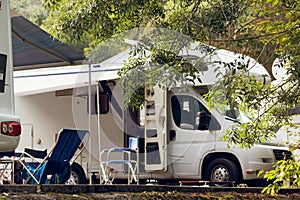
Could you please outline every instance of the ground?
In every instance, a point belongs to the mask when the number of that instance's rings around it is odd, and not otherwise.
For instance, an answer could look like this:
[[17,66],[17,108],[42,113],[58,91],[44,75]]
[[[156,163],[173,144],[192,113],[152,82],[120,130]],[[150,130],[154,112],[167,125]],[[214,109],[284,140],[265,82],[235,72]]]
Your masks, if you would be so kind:
[[118,199],[122,200],[129,199],[134,200],[151,199],[155,200],[159,199],[163,200],[174,199],[190,200],[188,199],[205,199],[224,200],[222,199],[231,200],[229,199],[236,200],[240,199],[243,200],[259,200],[263,199],[266,200],[289,199],[300,199],[300,194],[294,193],[296,194],[279,195],[271,196],[271,195],[252,193],[241,194],[237,193],[223,193],[219,192],[213,193],[189,193],[167,192],[143,192],[139,193],[99,193],[77,194],[48,193],[31,194],[21,193],[2,193],[1,197],[0,199],[15,200],[19,199],[26,200],[80,200],[101,199],[105,200],[106,199]]

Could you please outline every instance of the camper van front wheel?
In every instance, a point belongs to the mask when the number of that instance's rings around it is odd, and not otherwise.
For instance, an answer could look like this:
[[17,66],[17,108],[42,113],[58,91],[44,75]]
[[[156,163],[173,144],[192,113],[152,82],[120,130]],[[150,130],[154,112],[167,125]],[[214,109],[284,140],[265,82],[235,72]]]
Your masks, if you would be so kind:
[[206,173],[207,174],[204,174],[206,180],[214,181],[215,182],[219,182],[220,180],[220,184],[215,184],[218,185],[223,186],[232,185],[228,182],[233,182],[231,181],[238,182],[239,180],[239,176],[238,169],[233,161],[223,158],[218,158],[214,160],[207,166]]

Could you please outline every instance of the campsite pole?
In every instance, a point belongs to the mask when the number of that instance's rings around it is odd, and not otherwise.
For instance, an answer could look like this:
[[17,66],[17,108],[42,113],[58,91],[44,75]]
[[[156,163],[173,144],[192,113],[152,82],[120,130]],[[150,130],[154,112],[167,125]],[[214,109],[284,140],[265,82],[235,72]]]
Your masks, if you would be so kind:
[[[99,156],[99,162],[101,162],[100,151],[101,153],[101,134],[100,113],[101,115],[100,110],[100,98],[99,89],[100,85],[99,87],[99,83],[98,81],[97,88],[97,94],[96,92],[97,96],[97,124],[98,140],[99,145],[98,143],[99,150],[98,148]],[[100,184],[102,180],[101,181],[102,176],[101,178],[101,172],[100,165],[99,163],[99,168],[100,180]]]
[[89,111],[88,120],[88,129],[90,133],[89,142],[89,151],[88,166],[89,184],[92,184],[92,175],[91,171],[92,159],[91,155],[92,149],[92,141],[91,136],[92,138],[91,127],[91,107],[92,103],[91,90],[91,61],[89,58],[88,67],[88,90],[89,102],[88,107]]

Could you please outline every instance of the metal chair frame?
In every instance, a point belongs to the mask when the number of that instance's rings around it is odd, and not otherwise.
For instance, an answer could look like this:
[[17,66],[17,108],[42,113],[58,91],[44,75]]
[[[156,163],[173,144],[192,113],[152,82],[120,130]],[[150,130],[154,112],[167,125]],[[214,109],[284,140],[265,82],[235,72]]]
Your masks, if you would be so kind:
[[[121,165],[122,167],[122,172],[126,173],[127,172],[128,183],[129,184],[133,183],[133,179],[138,185],[139,183],[139,154],[138,147],[131,148],[115,147],[116,148],[104,149],[100,152],[100,183],[105,184],[112,184],[115,178],[116,174],[119,171],[112,167],[116,165]],[[119,154],[123,154],[123,159],[113,159],[112,153],[113,154]],[[136,154],[136,160],[132,159],[132,154]],[[125,167],[126,165],[128,168],[126,172]]]

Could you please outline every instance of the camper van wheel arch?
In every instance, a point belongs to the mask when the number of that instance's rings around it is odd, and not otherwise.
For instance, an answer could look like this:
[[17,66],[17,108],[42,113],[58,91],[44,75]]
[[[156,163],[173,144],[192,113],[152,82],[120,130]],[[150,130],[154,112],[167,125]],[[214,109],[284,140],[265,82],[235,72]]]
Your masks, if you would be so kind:
[[[82,168],[78,163],[74,162],[73,164],[72,162],[71,169],[71,176],[70,178],[72,183],[73,181],[73,184],[85,184],[87,183],[87,179],[83,169]],[[70,184],[72,184],[71,182]]]
[[[239,168],[237,163],[230,159],[224,158],[219,158],[221,157],[213,159],[210,163],[209,161],[207,167],[205,168],[203,176],[205,180],[216,181],[230,182],[239,183],[242,177],[241,176],[240,168]],[[222,184],[215,184],[218,186],[232,186],[232,184],[230,183],[226,183]]]

